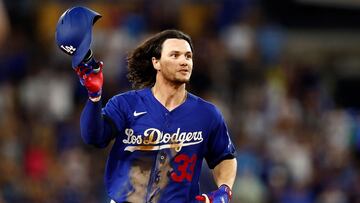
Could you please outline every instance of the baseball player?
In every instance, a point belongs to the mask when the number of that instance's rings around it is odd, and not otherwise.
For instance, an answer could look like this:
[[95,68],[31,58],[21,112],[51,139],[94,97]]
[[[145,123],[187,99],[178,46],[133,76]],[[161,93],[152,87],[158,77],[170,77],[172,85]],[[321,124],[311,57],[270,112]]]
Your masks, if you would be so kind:
[[[161,203],[169,202],[182,203],[208,202],[213,203],[229,203],[231,198],[231,188],[234,182],[236,171],[235,149],[230,139],[226,125],[220,112],[214,105],[192,94],[186,90],[186,84],[189,82],[193,67],[193,45],[189,36],[178,30],[166,30],[152,36],[132,51],[128,57],[128,77],[135,90],[116,95],[109,100],[103,108],[101,96],[103,81],[103,63],[94,59],[89,48],[91,39],[91,27],[100,15],[89,9],[82,7],[75,7],[65,12],[59,20],[60,25],[57,30],[57,40],[59,47],[67,53],[71,50],[73,58],[72,65],[79,77],[81,84],[87,88],[89,97],[80,117],[81,135],[84,142],[101,148],[107,146],[111,141],[115,140],[107,160],[105,175],[105,184],[112,203],[132,202]],[[78,42],[71,37],[62,40],[62,27],[75,22],[81,15],[85,16],[87,27],[85,33],[90,35],[85,41]],[[200,194],[199,187],[199,180],[202,164],[204,158],[211,169],[218,189],[206,194]]]

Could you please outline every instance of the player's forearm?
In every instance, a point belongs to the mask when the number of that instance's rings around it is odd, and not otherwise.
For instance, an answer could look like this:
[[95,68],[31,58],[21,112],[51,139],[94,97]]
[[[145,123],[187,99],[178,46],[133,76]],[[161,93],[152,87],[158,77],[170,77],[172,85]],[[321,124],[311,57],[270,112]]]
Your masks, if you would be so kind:
[[224,160],[217,165],[213,170],[213,173],[215,181],[217,185],[217,186],[221,186],[223,184],[227,184],[231,189],[233,185],[235,180],[237,167],[237,162],[235,158],[234,159],[230,159]]
[[93,145],[99,147],[106,147],[109,142],[111,138],[110,135],[111,135],[110,130],[110,128],[104,120],[102,116],[101,111],[102,107],[101,102],[93,102],[89,100],[88,100],[83,110],[81,115],[80,120],[81,135],[85,143]]

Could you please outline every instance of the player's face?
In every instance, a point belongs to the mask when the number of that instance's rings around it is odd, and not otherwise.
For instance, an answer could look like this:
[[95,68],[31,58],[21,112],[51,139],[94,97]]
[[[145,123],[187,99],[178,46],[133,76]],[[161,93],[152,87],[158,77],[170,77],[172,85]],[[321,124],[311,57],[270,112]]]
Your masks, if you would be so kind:
[[187,41],[182,39],[168,39],[164,41],[162,48],[161,57],[159,60],[153,59],[154,68],[158,70],[158,74],[166,80],[172,83],[179,84],[187,83],[190,79],[191,73],[192,73],[193,63],[191,47]]

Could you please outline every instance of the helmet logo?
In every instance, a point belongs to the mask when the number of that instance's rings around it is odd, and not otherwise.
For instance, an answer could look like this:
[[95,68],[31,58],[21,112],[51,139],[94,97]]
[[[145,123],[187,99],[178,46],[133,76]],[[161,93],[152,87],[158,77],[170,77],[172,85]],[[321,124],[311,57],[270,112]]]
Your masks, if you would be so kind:
[[61,45],[60,47],[67,53],[71,55],[76,51],[76,47],[75,49],[72,45],[68,46]]

